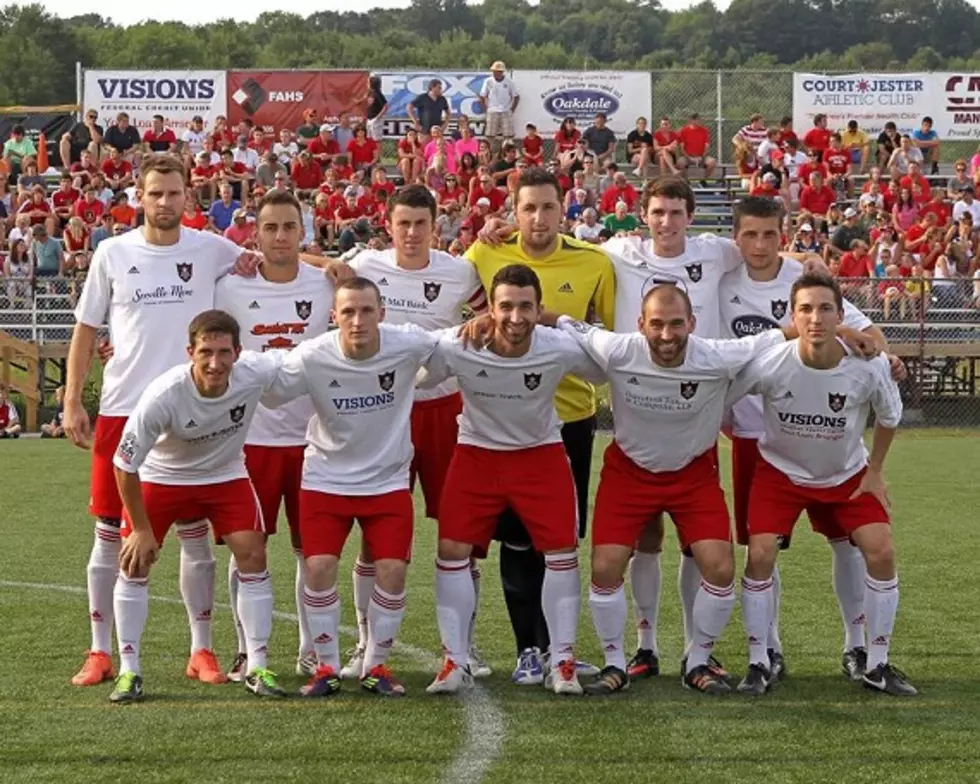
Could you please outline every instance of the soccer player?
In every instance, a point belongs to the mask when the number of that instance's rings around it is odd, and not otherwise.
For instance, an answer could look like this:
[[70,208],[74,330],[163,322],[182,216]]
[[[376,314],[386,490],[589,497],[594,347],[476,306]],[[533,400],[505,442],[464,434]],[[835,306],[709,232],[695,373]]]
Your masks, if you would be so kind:
[[356,519],[375,564],[375,584],[367,610],[368,637],[360,683],[365,690],[392,698],[404,695],[404,687],[385,664],[405,612],[405,579],[413,535],[413,506],[408,477],[413,454],[410,427],[416,376],[435,348],[436,339],[423,331],[380,324],[386,314],[378,286],[368,279],[356,277],[337,284],[332,315],[339,329],[301,343],[284,361],[280,384],[269,398],[279,404],[309,394],[315,414],[308,427],[300,501],[300,537],[306,564],[304,599],[308,624],[318,662],[317,670],[302,692],[305,696],[329,696],[340,690],[338,638],[341,606],[336,587],[339,557]]
[[[95,685],[114,676],[112,661],[113,590],[118,570],[122,508],[111,464],[127,417],[131,414],[145,385],[164,371],[187,360],[182,332],[196,314],[213,307],[215,281],[232,269],[237,260],[253,256],[216,235],[181,228],[180,221],[185,201],[184,170],[179,158],[167,155],[144,156],[137,194],[145,214],[145,226],[99,244],[92,260],[88,278],[75,312],[76,321],[68,357],[64,415],[65,431],[74,444],[93,451],[89,511],[96,519],[94,544],[87,568],[92,644],[83,667],[71,681],[76,685]],[[216,684],[226,680],[212,651],[211,622],[215,560],[201,521],[177,524],[181,555],[180,585],[191,628],[191,655],[187,676]],[[96,342],[96,336],[107,316],[115,350],[104,371],[100,408],[92,443],[91,425],[80,398]]]
[[260,696],[285,697],[265,663],[273,610],[272,584],[267,567],[262,511],[244,465],[243,446],[260,397],[277,381],[282,358],[279,354],[241,353],[239,324],[229,315],[218,310],[206,310],[193,319],[188,329],[190,363],[173,367],[149,383],[124,426],[112,463],[125,514],[122,532],[125,540],[119,555],[119,573],[114,593],[121,667],[110,700],[115,703],[135,702],[143,698],[143,682],[140,664],[141,640],[148,613],[148,577],[166,534],[177,519],[210,520],[216,537],[221,536],[234,555],[240,571],[239,611],[248,644],[247,689]]
[[476,602],[468,567],[472,553],[485,556],[502,512],[511,507],[528,531],[534,550],[543,553],[546,567],[541,596],[543,614],[548,627],[551,668],[545,685],[559,694],[581,694],[574,655],[579,610],[578,527],[574,479],[563,443],[554,398],[563,377],[569,374],[601,382],[601,372],[571,337],[536,325],[541,308],[542,286],[537,274],[527,265],[515,264],[498,269],[488,287],[493,328],[491,341],[481,350],[468,349],[454,331],[443,332],[429,368],[433,380],[455,375],[463,397],[458,443],[447,476],[440,509],[436,593],[440,634],[446,658],[428,693],[454,693],[471,685],[466,630]]
[[[790,304],[799,339],[763,352],[743,369],[730,389],[729,403],[752,393],[762,395],[764,428],[749,498],[748,515],[749,552],[743,583],[742,607],[749,648],[749,670],[737,689],[748,694],[763,695],[771,685],[767,641],[773,614],[773,588],[771,578],[779,547],[778,538],[790,534],[801,512],[845,530],[860,549],[867,567],[864,607],[867,620],[868,651],[862,680],[865,686],[901,697],[917,693],[904,675],[888,661],[889,647],[898,605],[898,584],[888,510],[889,500],[883,474],[885,460],[901,418],[902,401],[884,356],[867,361],[852,356],[835,336],[843,314],[843,300],[838,283],[827,275],[803,275],[792,286]],[[870,456],[862,440],[871,410],[876,416]]]
[[[388,222],[393,248],[385,251],[363,250],[348,263],[356,274],[373,281],[379,288],[385,308],[385,321],[390,324],[413,324],[425,330],[443,329],[460,325],[465,307],[478,313],[486,310],[486,294],[472,264],[430,247],[437,210],[436,200],[423,185],[408,185],[396,192],[388,201]],[[412,488],[418,478],[424,495],[427,518],[438,519],[440,497],[457,438],[457,421],[462,405],[455,379],[450,379],[435,388],[416,390],[411,420],[414,454],[410,475]],[[353,594],[360,638],[347,663],[340,671],[341,678],[361,678],[367,642],[367,610],[374,586],[375,570],[373,559],[362,538],[361,550],[353,571]],[[473,643],[476,612],[470,626],[470,665],[475,677],[488,677],[492,673]],[[479,595],[480,569],[474,560],[471,570],[475,593]]]
[[[302,209],[292,192],[272,190],[259,201],[256,214],[257,238],[264,259],[256,277],[226,276],[217,283],[214,306],[231,314],[241,326],[243,348],[260,353],[272,349],[291,349],[303,341],[322,335],[328,330],[334,288],[319,269],[300,262],[299,249],[303,236]],[[303,596],[303,558],[299,535],[299,499],[307,426],[313,414],[312,404],[307,397],[273,410],[260,404],[250,427],[245,448],[245,464],[260,502],[267,536],[276,533],[280,505],[284,503],[292,546],[296,557],[295,594],[299,627],[297,674],[312,675],[316,667],[316,657],[306,623]],[[237,563],[233,555],[229,561],[228,581],[230,601],[238,639],[238,653],[227,677],[238,683],[245,677],[246,641],[243,626],[236,612],[239,587]]]

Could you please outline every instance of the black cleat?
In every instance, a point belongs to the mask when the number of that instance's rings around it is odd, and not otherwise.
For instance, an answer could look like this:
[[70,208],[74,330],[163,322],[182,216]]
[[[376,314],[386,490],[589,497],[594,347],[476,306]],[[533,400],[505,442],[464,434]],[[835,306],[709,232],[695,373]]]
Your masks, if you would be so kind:
[[[731,686],[734,679],[732,677],[717,658],[712,655],[708,660],[708,666],[714,673]],[[683,679],[687,672],[687,657],[682,657],[680,672]]]
[[864,674],[862,680],[865,687],[895,696],[915,696],[918,692],[908,681],[906,675],[889,663],[885,663]]
[[683,684],[686,688],[708,694],[717,695],[730,693],[732,689],[727,680],[717,668],[709,664],[707,665],[699,665],[684,675]]
[[606,696],[629,689],[630,679],[624,671],[614,666],[608,666],[602,669],[594,681],[584,686],[585,694],[592,696]]
[[770,682],[775,683],[783,679],[787,674],[784,657],[782,653],[770,648],[768,654],[770,665]]
[[849,680],[857,682],[863,681],[865,671],[867,667],[867,650],[863,647],[855,647],[844,652],[842,660],[842,671]]
[[652,650],[639,648],[627,665],[627,673],[631,681],[636,681],[659,675],[660,671],[659,664],[659,660]]
[[762,696],[769,690],[772,680],[770,672],[763,666],[752,662],[749,667],[748,671],[745,677],[738,686],[737,690],[741,693],[753,696]]

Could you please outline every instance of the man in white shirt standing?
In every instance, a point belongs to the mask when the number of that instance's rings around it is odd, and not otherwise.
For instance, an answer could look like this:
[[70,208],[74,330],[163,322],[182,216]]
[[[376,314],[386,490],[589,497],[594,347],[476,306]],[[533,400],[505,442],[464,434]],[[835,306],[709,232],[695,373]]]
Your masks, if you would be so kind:
[[247,689],[258,696],[286,697],[265,665],[273,611],[272,584],[266,564],[264,527],[261,509],[245,468],[243,445],[261,395],[277,381],[282,355],[241,352],[239,325],[224,311],[208,310],[195,317],[188,329],[190,363],[171,368],[149,383],[127,421],[113,460],[115,477],[125,510],[122,533],[125,540],[119,556],[119,573],[114,593],[121,666],[110,701],[125,704],[143,699],[143,682],[140,664],[141,640],[148,613],[148,577],[167,532],[177,519],[209,519],[216,538],[220,536],[232,551],[239,566],[241,587],[238,602],[248,646]]
[[[766,642],[773,615],[772,575],[779,547],[779,537],[790,535],[801,512],[844,530],[862,552],[867,570],[864,598],[868,647],[862,682],[866,687],[897,696],[916,695],[916,690],[887,658],[898,604],[898,583],[888,509],[890,505],[883,473],[885,459],[901,419],[902,402],[885,357],[866,360],[852,356],[835,335],[842,318],[843,300],[838,283],[827,275],[804,275],[793,284],[789,304],[800,339],[764,351],[743,369],[729,391],[730,404],[746,394],[761,394],[763,402],[764,433],[759,442],[760,460],[754,472],[748,507],[749,554],[742,583],[742,607],[749,648],[749,671],[738,688],[741,693],[763,695],[772,683]],[[871,410],[876,419],[870,456],[862,440]]]
[[486,113],[487,121],[484,135],[488,138],[500,141],[514,137],[514,113],[520,101],[520,96],[517,86],[506,74],[506,67],[503,61],[498,60],[491,65],[491,77],[484,82],[480,92],[480,101]]

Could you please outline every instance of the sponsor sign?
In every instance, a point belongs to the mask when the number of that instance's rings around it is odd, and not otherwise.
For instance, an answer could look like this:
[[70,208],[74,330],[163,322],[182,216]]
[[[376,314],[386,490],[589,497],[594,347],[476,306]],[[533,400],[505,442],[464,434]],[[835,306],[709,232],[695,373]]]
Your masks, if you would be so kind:
[[[388,101],[388,109],[383,124],[385,138],[401,137],[412,125],[408,117],[408,105],[419,95],[427,92],[429,83],[434,78],[439,78],[443,85],[443,94],[450,106],[454,118],[461,113],[468,116],[475,135],[483,135],[485,126],[485,113],[479,98],[483,84],[490,76],[489,72],[406,71],[402,72],[373,72],[381,79],[383,92]],[[456,127],[455,118],[450,126]]]
[[919,127],[922,117],[935,115],[936,103],[935,74],[925,73],[888,74],[872,73],[832,74],[794,73],[793,92],[793,115],[794,127],[801,136],[813,125],[813,116],[821,112],[828,116],[828,127],[839,130],[845,128],[849,120],[856,120],[860,128],[871,135],[879,134],[888,120],[894,122],[901,133],[909,133]]
[[597,72],[547,71],[524,71],[516,70],[511,76],[520,91],[521,99],[515,115],[515,133],[523,137],[523,127],[528,123],[534,123],[542,135],[551,136],[565,117],[574,117],[579,128],[588,127],[598,112],[607,115],[607,124],[618,136],[623,137],[635,127],[636,118],[640,116],[650,117],[652,112],[651,74],[647,72],[628,72],[606,71]]
[[216,117],[225,113],[226,105],[225,85],[226,80],[224,71],[111,71],[92,70],[84,72],[83,110],[97,110],[99,116],[98,123],[104,127],[114,124],[118,112],[129,113],[131,123],[142,132],[150,127],[153,115],[163,115],[168,126],[176,130],[186,128],[194,116],[201,116],[205,121],[205,128],[211,128]]
[[941,139],[960,140],[966,139],[971,140],[980,139],[980,72],[952,73],[945,72],[932,75],[935,81],[933,92],[937,105],[931,114],[935,122],[934,128]]

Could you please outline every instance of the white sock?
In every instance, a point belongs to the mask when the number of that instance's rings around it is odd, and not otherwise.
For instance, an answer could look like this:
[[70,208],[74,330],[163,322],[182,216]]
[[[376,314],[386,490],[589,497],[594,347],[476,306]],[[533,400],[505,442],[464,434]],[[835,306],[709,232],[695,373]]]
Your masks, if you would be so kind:
[[191,653],[201,650],[212,650],[212,616],[214,600],[214,588],[216,563],[209,539],[209,525],[205,520],[175,526],[180,547],[180,589],[188,617],[191,633]]
[[636,551],[631,559],[629,573],[636,623],[638,648],[651,651],[659,657],[657,638],[658,620],[662,585],[661,554]]
[[436,558],[436,595],[438,624],[444,655],[460,666],[468,666],[468,654],[467,635],[468,625],[475,608],[475,597],[469,559],[461,560],[445,560]]
[[626,659],[623,639],[628,610],[624,586],[622,582],[612,588],[600,588],[593,582],[590,587],[589,602],[594,627],[603,649],[605,657],[605,667],[614,666],[626,672]]
[[772,585],[773,603],[772,620],[769,629],[767,647],[778,653],[782,652],[781,640],[779,633],[779,629],[781,593],[781,580],[778,565],[774,565],[772,577]]
[[479,603],[481,584],[481,571],[476,561],[471,559],[470,573],[473,585],[474,593],[474,609],[470,621],[468,631],[468,647],[472,648],[475,644],[475,630]]
[[358,647],[364,649],[368,643],[368,629],[367,616],[368,606],[374,589],[376,569],[373,563],[365,563],[358,557],[355,563],[353,573],[353,597],[359,634]]
[[748,638],[749,656],[749,663],[761,664],[768,670],[770,665],[767,648],[768,631],[772,622],[773,602],[772,579],[758,581],[742,576],[742,606],[744,627]]
[[734,583],[723,587],[712,585],[702,579],[695,601],[693,614],[694,636],[687,657],[687,671],[689,672],[698,666],[707,664],[716,640],[721,636],[731,616],[735,604]]
[[304,602],[313,646],[318,658],[318,667],[329,666],[339,675],[340,668],[338,630],[341,612],[341,603],[335,587],[322,591],[315,591],[307,587],[304,592]]
[[113,600],[116,622],[117,640],[120,656],[120,672],[131,672],[141,675],[140,658],[141,640],[148,614],[149,597],[147,580],[131,580],[118,571]]
[[104,652],[111,655],[114,611],[114,590],[119,572],[119,553],[121,548],[120,527],[107,524],[101,521],[96,521],[94,542],[87,567],[87,579],[91,633],[91,650]]
[[865,562],[859,548],[853,546],[848,539],[830,541],[833,554],[833,583],[844,626],[845,638],[844,649],[849,650],[859,647],[866,647],[865,630],[866,623],[865,606],[865,583],[867,574]]
[[247,655],[248,659],[246,672],[250,673],[257,669],[267,667],[267,647],[271,632],[273,605],[273,596],[271,579],[268,570],[257,573],[239,573],[239,614],[245,631]]
[[898,607],[899,593],[897,576],[888,581],[879,581],[868,576],[866,580],[865,601],[865,612],[867,620],[868,655],[867,660],[867,670],[869,671],[881,664],[887,663],[891,638]]
[[305,560],[301,550],[297,549],[293,551],[296,558],[296,571],[294,587],[296,607],[297,611],[299,635],[298,654],[299,659],[313,651],[313,645],[306,614],[306,607],[303,599],[305,583],[304,576]]
[[228,580],[229,602],[231,609],[232,618],[237,636],[237,649],[238,653],[245,653],[247,647],[244,628],[241,622],[238,608],[239,586],[239,575],[235,558],[232,554],[229,559],[228,570]]
[[695,601],[701,582],[701,575],[694,558],[682,555],[679,566],[678,581],[678,589],[682,606],[684,633],[685,651],[690,647],[694,633],[693,614]]
[[574,660],[574,647],[577,635],[577,626],[580,609],[580,585],[577,553],[545,554],[545,575],[542,588],[542,607],[550,638],[551,666],[555,667],[564,661]]
[[368,640],[364,663],[364,675],[375,667],[385,663],[393,645],[405,613],[406,595],[404,590],[398,594],[392,594],[384,591],[376,584],[369,603],[367,614]]

